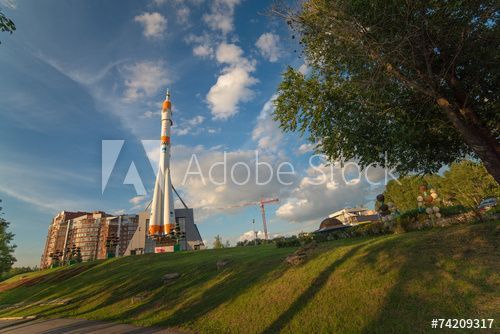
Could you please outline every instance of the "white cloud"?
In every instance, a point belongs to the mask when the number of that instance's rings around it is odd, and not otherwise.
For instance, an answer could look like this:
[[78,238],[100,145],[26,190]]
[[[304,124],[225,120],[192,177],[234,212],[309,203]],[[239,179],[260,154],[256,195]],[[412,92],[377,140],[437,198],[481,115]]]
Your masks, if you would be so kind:
[[305,143],[301,145],[300,145],[298,149],[298,153],[303,154],[314,151],[316,145],[311,143]]
[[251,231],[248,231],[239,236],[238,241],[243,241],[247,240],[251,241],[255,240],[255,232],[257,232],[257,238],[262,239],[266,238],[265,237],[265,235],[263,231],[255,231],[249,230]]
[[146,13],[139,15],[134,18],[134,21],[142,24],[144,29],[143,33],[145,37],[150,38],[158,38],[162,37],[166,29],[167,23],[167,19],[158,12],[151,13]]
[[[256,201],[263,197],[278,196],[282,191],[283,186],[278,182],[275,171],[272,176],[267,167],[262,164],[255,168],[255,150],[245,150],[231,151],[226,153],[227,168],[225,173],[223,166],[214,164],[224,161],[224,155],[222,151],[202,149],[197,157],[204,180],[198,175],[189,175],[183,185],[185,173],[198,171],[195,163],[191,163],[191,167],[188,169],[191,156],[183,158],[177,157],[175,153],[182,149],[178,147],[172,155],[178,158],[172,161],[172,182],[185,193],[185,197],[190,199],[190,205],[197,209],[205,216],[211,214],[224,212],[217,208],[228,208],[252,201]],[[243,182],[248,176],[248,171],[240,165],[236,165],[233,172],[235,183],[231,177],[231,169],[237,163],[246,163],[250,169],[250,181],[243,185],[238,185],[237,182]],[[267,162],[275,166],[279,160],[275,156],[262,154],[258,156],[260,162]],[[266,184],[258,185],[255,181],[257,169],[259,174],[259,182],[264,183],[271,177],[270,182]],[[211,172],[215,182],[210,182],[209,177],[210,168],[215,165]],[[223,182],[225,174],[228,181],[222,185],[215,184]],[[288,176],[293,182],[294,176]]]
[[129,201],[129,203],[136,205],[144,201],[146,197],[147,196],[134,196],[136,197],[132,197]]
[[277,95],[273,95],[265,104],[260,113],[257,119],[257,123],[255,127],[252,132],[252,139],[257,142],[258,148],[263,150],[276,151],[279,145],[283,138],[283,133],[279,128],[277,124],[272,118],[272,114],[274,110],[274,106],[273,101],[276,96]]
[[243,60],[242,55],[243,57],[243,51],[241,48],[234,44],[221,43],[218,48],[216,54],[216,58],[219,63],[224,63],[233,65],[237,64]]
[[208,133],[213,134],[220,132],[222,130],[219,128],[208,128],[207,131]]
[[146,118],[149,119],[154,118],[160,116],[160,112],[158,111],[159,112],[146,111],[142,116],[142,118]]
[[176,10],[176,16],[177,20],[180,24],[184,24],[184,25],[188,23],[190,14],[190,10],[189,7],[182,5]]
[[213,115],[215,119],[226,119],[234,115],[238,112],[237,106],[239,102],[250,100],[253,95],[253,91],[248,88],[257,82],[256,78],[251,77],[249,73],[243,69],[239,68],[231,68],[224,71],[223,75],[220,75],[215,85],[211,87],[207,95],[207,99]]
[[153,0],[153,4],[156,4],[154,5],[160,6],[167,2],[167,0]]
[[[329,214],[342,208],[363,205],[373,200],[377,193],[383,190],[383,186],[377,187],[371,186],[364,177],[364,171],[360,172],[362,176],[360,182],[345,182],[340,168],[334,165],[328,166],[322,164],[315,168],[310,167],[307,171],[307,173],[293,190],[290,197],[280,206],[276,212],[277,217],[292,222],[299,222],[301,223],[313,220],[318,220],[318,222]],[[374,181],[380,179],[382,170],[378,168],[371,168],[368,172],[369,180]],[[348,173],[346,170],[346,179],[349,180]],[[358,178],[357,172],[354,177]]]
[[255,61],[251,61],[243,57],[243,50],[234,44],[221,43],[218,47],[216,53],[216,58],[219,63],[228,65],[222,71],[215,84],[209,91],[206,98],[212,113],[215,119],[226,119],[234,115],[238,112],[238,103],[250,100],[253,96],[253,91],[249,88],[259,81],[251,76],[251,72],[255,71]]
[[132,102],[144,97],[149,97],[156,93],[158,90],[171,82],[168,78],[168,74],[163,62],[159,61],[145,61],[126,66],[124,67],[122,72],[125,78],[125,85],[124,100],[127,102]]
[[193,48],[193,53],[195,56],[202,57],[208,57],[212,55],[213,53],[213,49],[209,46],[205,44],[201,45],[199,45]]
[[281,54],[281,51],[279,47],[279,36],[275,34],[271,33],[265,33],[260,36],[255,44],[259,50],[262,56],[271,62],[276,62],[279,58]]
[[188,121],[187,123],[192,126],[196,126],[202,124],[204,120],[204,117],[200,115],[199,115],[189,120]]
[[203,15],[203,19],[208,26],[213,30],[219,30],[223,33],[226,34],[230,32],[234,29],[234,25],[233,21],[234,13],[235,6],[239,4],[241,0],[214,0],[210,8],[209,13]]
[[206,118],[200,115],[198,115],[190,119],[185,119],[181,120],[180,124],[178,127],[176,126],[174,133],[176,135],[181,136],[189,134],[196,134],[200,133],[202,129],[201,129],[197,126],[201,125],[204,121],[205,119]]

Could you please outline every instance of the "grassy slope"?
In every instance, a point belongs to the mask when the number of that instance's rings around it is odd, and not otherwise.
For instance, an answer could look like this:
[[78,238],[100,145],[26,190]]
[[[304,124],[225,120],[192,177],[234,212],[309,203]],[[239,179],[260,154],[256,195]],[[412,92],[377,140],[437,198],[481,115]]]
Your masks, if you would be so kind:
[[[200,332],[215,332],[246,333],[265,332],[314,333],[351,332],[384,333],[429,332],[431,318],[496,318],[497,328],[499,320],[499,304],[500,268],[499,264],[500,228],[499,223],[486,223],[470,226],[460,226],[389,236],[336,241],[320,244],[306,264],[294,267],[284,265],[281,260],[294,249],[277,249],[270,245],[188,253],[148,255],[123,258],[36,273],[20,275],[0,284],[0,316],[40,314],[51,317],[78,317],[126,322],[142,325],[173,326]],[[161,276],[169,272],[179,272],[183,277],[170,285],[162,285]],[[59,298],[70,298],[71,302],[65,305],[48,304],[40,305],[39,301],[49,301]],[[218,272],[215,264],[218,258],[232,261],[227,268]],[[15,307],[5,306],[20,303]],[[453,333],[461,332],[454,328]]]

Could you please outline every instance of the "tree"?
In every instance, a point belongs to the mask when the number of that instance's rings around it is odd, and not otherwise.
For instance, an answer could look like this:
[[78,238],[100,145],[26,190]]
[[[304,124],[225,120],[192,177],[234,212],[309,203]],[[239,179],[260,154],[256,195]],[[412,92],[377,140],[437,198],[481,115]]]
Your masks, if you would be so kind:
[[[436,189],[437,185],[441,183],[437,181],[442,177],[436,175],[416,175],[412,176],[408,176],[402,177],[397,180],[393,180],[389,181],[384,192],[384,195],[386,202],[390,202],[396,205],[397,209],[402,212],[417,208],[417,198],[419,195],[419,186],[423,184],[427,185],[431,188]],[[440,189],[437,189],[438,195],[441,195]]]
[[[16,259],[13,255],[14,250],[17,246],[11,243],[14,237],[13,233],[7,231],[10,224],[7,220],[0,216],[0,275],[10,270],[12,266],[16,261]],[[0,206],[0,215],[3,215],[2,209]],[[2,201],[0,199],[0,204]]]
[[460,163],[455,163],[451,165],[449,170],[444,173],[444,181],[440,186],[443,197],[448,199],[453,202],[468,207],[476,208],[484,198],[491,197],[500,197],[500,187],[488,173],[483,165],[470,161],[465,161]]
[[409,176],[401,178],[398,181],[392,180],[387,184],[384,194],[387,200],[394,203],[401,211],[405,211],[417,208],[417,197],[419,193],[418,187],[423,184],[435,189],[438,195],[443,201],[443,205],[460,205],[471,208],[476,208],[482,199],[489,197],[500,197],[500,187],[482,164],[468,160],[465,160],[458,163],[451,164],[449,170],[445,171],[442,176],[437,175]]
[[222,241],[222,237],[220,235],[216,235],[214,239],[213,245],[214,249],[219,249],[224,248],[224,245]]
[[3,32],[8,32],[12,34],[16,29],[16,27],[13,21],[5,16],[1,10],[0,12],[0,31]]
[[298,10],[276,6],[271,10],[274,14],[283,17],[298,35],[304,48],[303,54],[311,72],[305,75],[291,68],[284,73],[275,102],[275,118],[285,131],[300,131],[332,160],[343,159],[356,159],[364,166],[374,163],[387,167],[395,167],[400,173],[417,172],[435,172],[443,165],[449,164],[471,154],[481,159],[489,173],[500,183],[500,112],[499,97],[500,71],[499,61],[500,35],[500,12],[496,0],[405,1],[389,0],[360,1],[340,0],[311,0],[303,2]]

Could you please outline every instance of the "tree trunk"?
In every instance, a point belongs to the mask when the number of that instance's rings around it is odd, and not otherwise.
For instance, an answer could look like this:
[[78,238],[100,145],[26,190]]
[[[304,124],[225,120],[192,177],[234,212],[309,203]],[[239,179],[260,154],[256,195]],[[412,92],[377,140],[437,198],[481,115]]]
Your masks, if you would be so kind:
[[449,119],[462,136],[465,142],[482,161],[487,171],[491,174],[498,184],[500,184],[500,145],[496,139],[484,128],[479,125],[468,122],[462,119],[458,110],[454,110],[454,107],[444,98],[440,98],[435,101],[445,111]]

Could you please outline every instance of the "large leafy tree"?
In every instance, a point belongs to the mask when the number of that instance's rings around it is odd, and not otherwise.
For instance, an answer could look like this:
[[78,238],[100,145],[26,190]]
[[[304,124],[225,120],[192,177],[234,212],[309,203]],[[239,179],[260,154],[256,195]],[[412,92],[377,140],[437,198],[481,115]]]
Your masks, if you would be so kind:
[[[15,235],[7,230],[10,224],[7,220],[0,216],[0,269],[0,275],[10,270],[17,259],[12,255],[16,246],[11,243]],[[0,215],[2,215],[2,209],[0,206]]]
[[285,131],[300,131],[309,136],[310,141],[318,144],[317,150],[324,153],[331,159],[358,159],[363,166],[373,163],[397,168],[398,172],[432,172],[469,154],[480,158],[491,175],[500,183],[500,111],[499,98],[500,64],[500,11],[497,0],[402,1],[398,0],[310,0],[302,2],[298,10],[277,6],[273,8],[274,14],[284,17],[299,36],[305,59],[310,68],[309,74],[305,75],[291,68],[284,73],[275,102],[276,107],[275,116]]

